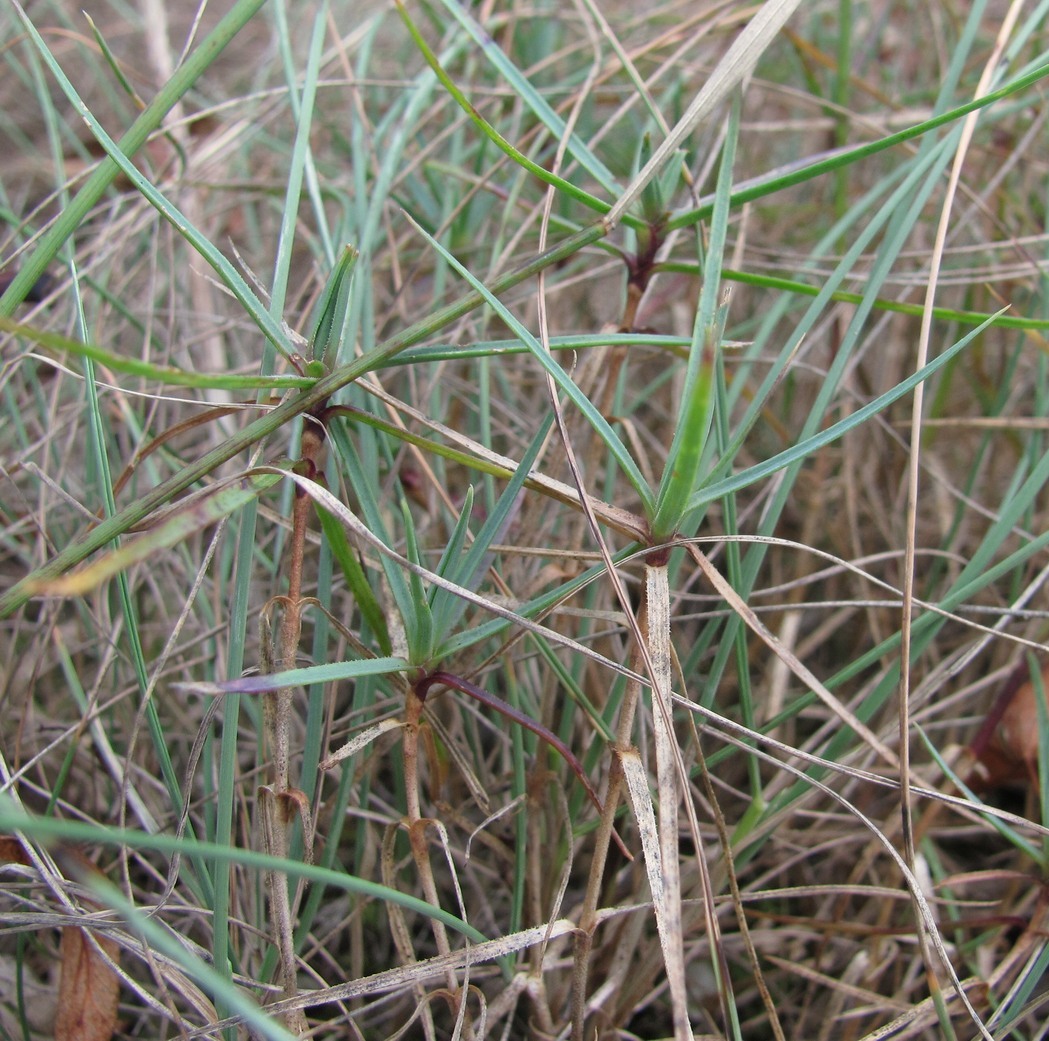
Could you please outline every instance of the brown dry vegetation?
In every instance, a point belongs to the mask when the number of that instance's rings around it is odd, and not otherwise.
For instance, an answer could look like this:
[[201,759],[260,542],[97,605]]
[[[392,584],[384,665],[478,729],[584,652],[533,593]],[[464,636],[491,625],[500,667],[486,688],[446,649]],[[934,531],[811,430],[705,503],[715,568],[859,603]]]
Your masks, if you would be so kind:
[[[712,497],[684,518],[669,564],[675,729],[699,829],[679,825],[680,927],[658,930],[635,809],[623,798],[606,862],[595,808],[563,754],[493,704],[506,701],[565,744],[610,811],[606,787],[629,748],[613,739],[636,672],[644,555],[618,563],[625,599],[606,576],[597,538],[614,557],[636,545],[614,518],[652,519],[601,435],[567,399],[532,473],[573,486],[567,443],[598,516],[597,534],[576,502],[533,482],[517,496],[479,569],[453,578],[478,595],[459,617],[379,545],[442,574],[441,554],[480,536],[507,483],[489,453],[521,460],[552,410],[550,384],[532,354],[465,349],[515,337],[489,307],[438,316],[469,289],[418,226],[488,285],[597,218],[579,199],[546,188],[497,149],[429,73],[395,8],[333,1],[327,14],[310,133],[294,144],[316,4],[261,10],[190,90],[135,162],[286,327],[287,345],[305,358],[334,257],[345,242],[360,250],[333,370],[423,323],[417,346],[364,374],[301,424],[292,417],[258,444],[234,440],[296,389],[224,385],[226,375],[295,374],[201,253],[121,175],[93,206],[49,264],[54,289],[17,320],[108,351],[93,362],[24,330],[0,340],[0,568],[7,611],[0,628],[0,823],[26,836],[0,877],[0,1025],[10,1038],[50,1036],[63,925],[96,932],[123,979],[115,1037],[218,1037],[225,1017],[244,1018],[229,981],[263,1005],[290,998],[267,1028],[321,1037],[682,1038],[666,951],[683,949],[688,1019],[695,1037],[819,1039],[1045,1037],[1048,722],[1034,682],[1004,728],[985,727],[993,783],[962,794],[944,767],[975,780],[971,746],[1007,678],[1045,645],[1048,370],[1045,348],[1046,132],[1041,81],[983,111],[973,135],[892,204],[889,223],[846,261],[889,192],[962,122],[731,207],[722,267],[727,315],[714,418],[696,487],[742,474],[856,413],[921,367],[925,289],[937,283],[927,356],[934,358],[1003,306],[1030,326],[988,326],[926,383],[920,436],[912,435],[913,392],[780,469]],[[764,54],[743,98],[732,180],[739,186],[887,135],[971,99],[1004,24],[1003,84],[1045,61],[1047,25],[991,3],[967,36],[968,5],[804,4]],[[555,355],[657,489],[679,417],[721,149],[733,125],[725,104],[691,133],[667,209],[685,218],[672,230],[625,224],[500,294],[534,336],[592,338]],[[592,6],[483,2],[470,15],[623,188],[638,170],[641,136],[663,139],[611,41],[628,56],[672,127],[754,11],[742,4],[601,5],[606,35]],[[5,3],[0,172],[2,257],[25,265],[102,155]],[[286,480],[223,509],[199,498],[184,531],[75,595],[14,585],[221,444],[236,445],[189,489],[217,489],[252,466],[297,460],[372,532],[326,520]],[[452,2],[408,11],[478,113],[534,162],[597,197],[615,201],[451,18]],[[129,84],[148,102],[178,64],[194,12],[98,2],[89,12]],[[139,113],[73,4],[38,0],[26,13],[99,121],[117,138]],[[372,676],[349,668],[275,694],[220,683],[289,667],[392,659]],[[629,736],[656,791],[652,706],[647,692]],[[158,371],[120,372],[114,357],[216,376],[209,387],[164,386]],[[393,891],[439,906],[477,931],[471,938],[389,898]],[[307,186],[282,241],[287,184],[308,139]],[[114,886],[105,893],[54,853],[76,844]],[[910,665],[900,676],[908,567],[913,571]],[[158,504],[120,530],[126,541],[173,515]],[[424,681],[434,669],[470,681],[486,701]],[[420,596],[452,621],[428,644]],[[942,265],[932,264],[941,212],[950,205]],[[713,589],[704,560],[729,581],[739,601]],[[287,855],[286,874],[250,856],[264,850]],[[209,5],[196,40],[234,5]],[[470,538],[458,543],[457,515],[471,501]],[[476,639],[500,609],[520,617]],[[655,234],[655,264],[629,266]],[[308,888],[299,876],[310,844],[316,869]],[[965,156],[956,190],[947,181],[953,156]],[[355,755],[323,762],[358,737]]]

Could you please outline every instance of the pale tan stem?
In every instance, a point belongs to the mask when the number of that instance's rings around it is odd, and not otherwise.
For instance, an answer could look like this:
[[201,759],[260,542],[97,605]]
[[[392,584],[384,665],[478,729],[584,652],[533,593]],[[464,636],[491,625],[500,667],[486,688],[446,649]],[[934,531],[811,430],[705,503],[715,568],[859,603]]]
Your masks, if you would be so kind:
[[[271,870],[266,873],[270,912],[272,919],[273,931],[280,957],[280,969],[283,998],[287,999],[297,997],[297,963],[294,948],[294,925],[286,872]],[[259,788],[258,797],[266,850],[270,856],[287,858],[287,827],[279,796],[267,787]],[[286,1027],[294,1036],[305,1037],[308,1030],[305,1014],[300,1008],[289,1012],[282,1017]]]
[[673,654],[671,648],[670,599],[667,566],[645,564],[647,614],[645,634],[652,670],[653,726],[657,777],[659,849],[663,891],[662,908],[656,908],[674,1016],[675,1038],[679,1041],[692,1041],[692,1032],[687,1013],[683,934],[681,910],[682,902],[679,851],[679,809],[682,792],[679,783],[677,743],[673,728],[672,693]]
[[[312,859],[312,825],[304,794],[290,786],[292,688],[286,687],[263,697],[265,736],[272,760],[273,785],[260,787],[258,801],[266,853],[274,857],[287,858],[289,851],[289,832],[297,812],[303,813],[307,859]],[[301,603],[285,598],[273,598],[260,616],[260,650],[262,671],[268,673],[293,667],[301,629]],[[294,917],[286,872],[268,871],[267,885],[274,940],[280,956],[280,970],[283,999],[297,997],[297,964],[294,947]],[[304,1013],[300,1010],[287,1015],[286,1026],[297,1036],[305,1036],[308,1026]],[[279,603],[284,612],[275,643],[270,622],[270,610]]]
[[[597,908],[615,819],[623,784],[621,756],[631,747],[631,737],[634,720],[642,689],[640,681],[631,679],[627,683],[618,721],[616,739],[606,790],[602,801],[603,811],[595,837],[590,873],[573,954],[572,999],[573,1018],[572,1041],[584,1041],[584,1028],[590,952],[597,923]],[[631,660],[631,669],[634,675],[640,675],[644,667],[641,649],[635,645]]]
[[[426,833],[431,821],[421,815],[420,781],[418,767],[418,741],[423,705],[423,700],[410,689],[407,699],[403,744],[403,756],[407,809],[407,825],[410,844],[424,897],[433,907],[441,906],[429,856],[429,844]],[[452,954],[446,928],[440,921],[431,920],[435,943],[439,955],[447,956]],[[453,970],[449,969],[445,979],[446,986],[454,1001],[460,1002],[465,999]],[[464,1024],[463,1035],[469,1038],[474,1035],[468,1019]]]

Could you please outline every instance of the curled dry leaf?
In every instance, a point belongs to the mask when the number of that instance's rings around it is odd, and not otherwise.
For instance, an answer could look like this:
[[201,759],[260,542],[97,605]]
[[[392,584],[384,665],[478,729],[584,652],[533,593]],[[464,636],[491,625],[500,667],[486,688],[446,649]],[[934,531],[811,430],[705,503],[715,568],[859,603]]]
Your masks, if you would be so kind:
[[[1043,712],[1049,717],[1049,705],[1037,706],[1038,684],[1033,683],[1027,663],[1023,661],[1011,673],[970,747],[977,764],[976,779],[979,787],[987,788],[1022,785],[1037,781],[1039,773],[1039,737]],[[1042,667],[1041,688],[1044,697],[1049,685],[1049,661]]]
[[[93,940],[84,929],[71,925],[62,930],[59,955],[59,982],[54,1027],[54,1041],[109,1041],[116,1029],[120,982],[111,965],[118,962],[119,950],[114,940],[99,935]],[[71,875],[88,875],[98,871],[88,858],[75,847],[61,847],[54,851],[56,858]],[[10,836],[0,836],[0,863],[29,864],[28,858],[19,841]]]
[[114,941],[103,936],[96,937],[97,947],[85,930],[78,927],[65,927],[61,933],[59,999],[54,1033],[55,1041],[109,1041],[115,1031],[118,1011],[119,979],[102,953],[115,962],[118,956],[118,949]]
[[4,835],[0,835],[0,863],[12,863],[24,865],[28,865],[29,861],[19,841],[15,837]]

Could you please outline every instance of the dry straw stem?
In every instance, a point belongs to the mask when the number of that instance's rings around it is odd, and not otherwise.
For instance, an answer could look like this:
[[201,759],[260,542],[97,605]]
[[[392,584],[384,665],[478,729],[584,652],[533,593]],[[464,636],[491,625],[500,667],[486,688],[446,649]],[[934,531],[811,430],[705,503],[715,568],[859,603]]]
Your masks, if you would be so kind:
[[[651,664],[652,720],[656,758],[656,778],[658,805],[658,846],[656,850],[646,849],[646,864],[655,907],[674,1012],[675,1034],[679,1041],[690,1041],[692,1034],[687,1008],[681,903],[682,897],[679,858],[679,808],[682,797],[689,798],[686,778],[673,726],[673,709],[670,698],[672,686],[672,662],[670,596],[666,561],[658,565],[645,564],[646,643]],[[627,785],[632,794],[636,814],[638,794],[630,783],[631,773],[627,770]]]
[[746,80],[783,26],[799,5],[800,0],[766,0],[741,32],[726,54],[718,63],[683,115],[653,153],[650,159],[633,179],[603,220],[609,229],[614,228],[646,187],[663,169],[699,123],[727,98],[734,89]]
[[898,756],[826,688],[813,673],[770,632],[754,611],[731,586],[696,545],[688,545],[688,552],[715,590],[723,597],[733,610],[781,661],[844,723],[853,730],[890,766],[898,766]]
[[[914,870],[916,853],[911,800],[910,731],[911,660],[911,637],[914,606],[921,446],[925,393],[924,384],[919,384],[914,393],[910,439],[911,448],[907,484],[907,523],[901,627],[901,674],[899,702],[900,800],[905,859]],[[980,114],[974,111],[965,118],[957,149],[951,169],[929,263],[929,275],[915,364],[919,370],[926,364],[932,332],[932,315],[950,223],[965,160]],[[1004,51],[1010,39],[1023,5],[1014,0],[1007,13],[974,93],[978,97],[990,89]],[[934,995],[938,986],[935,961],[927,950],[927,937],[923,926],[919,925],[918,935]],[[991,1037],[982,1024],[978,1023],[982,1035]]]

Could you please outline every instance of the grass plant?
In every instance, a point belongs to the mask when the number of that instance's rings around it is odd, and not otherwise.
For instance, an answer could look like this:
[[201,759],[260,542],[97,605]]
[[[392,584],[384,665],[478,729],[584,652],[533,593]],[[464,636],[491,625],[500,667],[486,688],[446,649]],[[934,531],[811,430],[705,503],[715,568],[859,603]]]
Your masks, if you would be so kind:
[[91,1037],[143,1037],[989,1039],[1046,1037],[1049,712],[1046,708],[1049,430],[1045,111],[1049,9],[975,3],[955,9],[893,3],[595,4],[229,0],[220,10],[106,3],[84,16],[55,0],[3,7],[0,334],[0,642],[0,829],[0,1032],[26,1041],[50,1033],[47,1002],[26,1003],[63,962],[57,929],[76,925],[121,984],[119,1010]]

